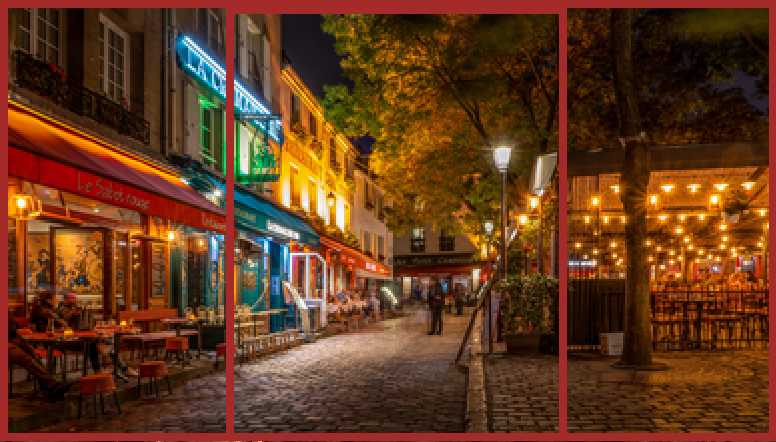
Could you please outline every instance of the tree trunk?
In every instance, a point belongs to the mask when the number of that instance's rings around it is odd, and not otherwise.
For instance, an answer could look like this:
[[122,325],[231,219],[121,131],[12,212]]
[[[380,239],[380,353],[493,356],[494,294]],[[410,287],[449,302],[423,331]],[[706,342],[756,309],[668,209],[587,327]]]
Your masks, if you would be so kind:
[[[627,261],[625,310],[625,326],[622,358],[621,363],[625,365],[648,365],[652,363],[649,309],[649,276],[644,243],[647,236],[646,203],[650,172],[650,153],[645,139],[635,140],[628,139],[624,144],[625,153],[620,181],[621,189],[621,199],[627,219],[625,236]],[[638,107],[638,100],[634,81],[632,49],[632,9],[612,9],[611,29],[613,64],[613,75],[620,136],[624,138],[636,137],[642,130]]]

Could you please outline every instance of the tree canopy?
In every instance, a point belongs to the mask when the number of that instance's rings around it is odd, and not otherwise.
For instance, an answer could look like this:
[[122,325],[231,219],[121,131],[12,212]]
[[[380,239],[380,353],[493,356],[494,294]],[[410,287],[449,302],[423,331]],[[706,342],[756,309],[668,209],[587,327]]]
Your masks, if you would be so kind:
[[[558,16],[523,15],[325,15],[323,30],[336,38],[336,52],[345,57],[341,65],[354,84],[353,89],[342,85],[325,87],[324,106],[326,117],[350,137],[369,135],[375,139],[371,162],[379,176],[379,183],[394,202],[387,221],[391,230],[398,231],[430,221],[442,227],[475,231],[486,217],[499,221],[500,182],[493,165],[491,148],[502,142],[516,143],[520,153],[513,152],[509,178],[509,197],[514,203],[524,190],[524,178],[535,153],[556,151],[558,136]],[[416,210],[416,201],[423,201],[423,210]]]
[[[757,49],[758,44],[767,48],[767,13],[765,28],[748,13],[742,13],[722,27],[719,10],[651,9],[635,11],[633,40],[635,78],[642,123],[652,145],[695,144],[734,141],[767,141],[767,119],[763,112],[751,104],[742,88],[720,88],[719,83],[732,80],[735,75],[747,74],[759,78],[757,94],[767,94],[768,64]],[[609,20],[610,12],[606,9],[570,9],[568,24],[568,124],[570,148],[582,150],[620,147],[617,141],[617,116],[614,104]]]

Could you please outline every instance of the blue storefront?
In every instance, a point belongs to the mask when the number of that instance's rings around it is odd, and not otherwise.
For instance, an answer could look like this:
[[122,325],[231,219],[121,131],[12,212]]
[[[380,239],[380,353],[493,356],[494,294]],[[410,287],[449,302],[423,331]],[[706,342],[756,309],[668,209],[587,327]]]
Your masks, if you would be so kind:
[[[243,186],[237,185],[234,192],[235,204],[235,221],[237,229],[237,236],[235,270],[236,277],[235,304],[254,312],[282,309],[294,309],[293,300],[289,299],[283,288],[283,283],[289,280],[290,264],[290,246],[291,242],[312,247],[318,247],[320,243],[319,237],[314,230],[301,220],[289,214],[265,198]],[[285,317],[289,316],[293,318],[294,312],[287,314],[272,314],[270,322],[270,332],[282,330],[287,327]]]

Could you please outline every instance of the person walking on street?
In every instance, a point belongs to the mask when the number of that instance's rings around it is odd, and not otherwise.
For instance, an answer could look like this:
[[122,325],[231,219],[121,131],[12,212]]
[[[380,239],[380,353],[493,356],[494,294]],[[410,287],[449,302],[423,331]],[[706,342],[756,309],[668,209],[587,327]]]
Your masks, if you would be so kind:
[[371,293],[370,302],[371,312],[374,320],[376,323],[379,318],[380,316],[380,302],[378,298],[376,296],[374,292]]
[[458,317],[463,315],[464,299],[464,290],[459,286],[455,293],[455,303]]
[[444,292],[442,286],[436,278],[429,288],[429,304],[432,315],[431,331],[427,334],[431,335],[436,334],[441,336],[443,324],[443,310],[445,305]]

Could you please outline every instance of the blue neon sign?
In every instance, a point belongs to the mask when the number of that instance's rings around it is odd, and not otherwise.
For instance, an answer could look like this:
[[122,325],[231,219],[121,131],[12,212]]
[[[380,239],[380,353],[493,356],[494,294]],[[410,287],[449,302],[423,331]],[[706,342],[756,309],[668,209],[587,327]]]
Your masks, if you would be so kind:
[[[182,36],[177,39],[176,49],[179,64],[193,76],[217,93],[225,100],[226,92],[226,71],[188,36]],[[235,79],[234,84],[234,108],[242,113],[270,114],[269,109],[264,105]],[[280,120],[269,121],[270,130],[269,134],[277,142],[282,144],[282,128]],[[265,123],[253,123],[265,131]]]

